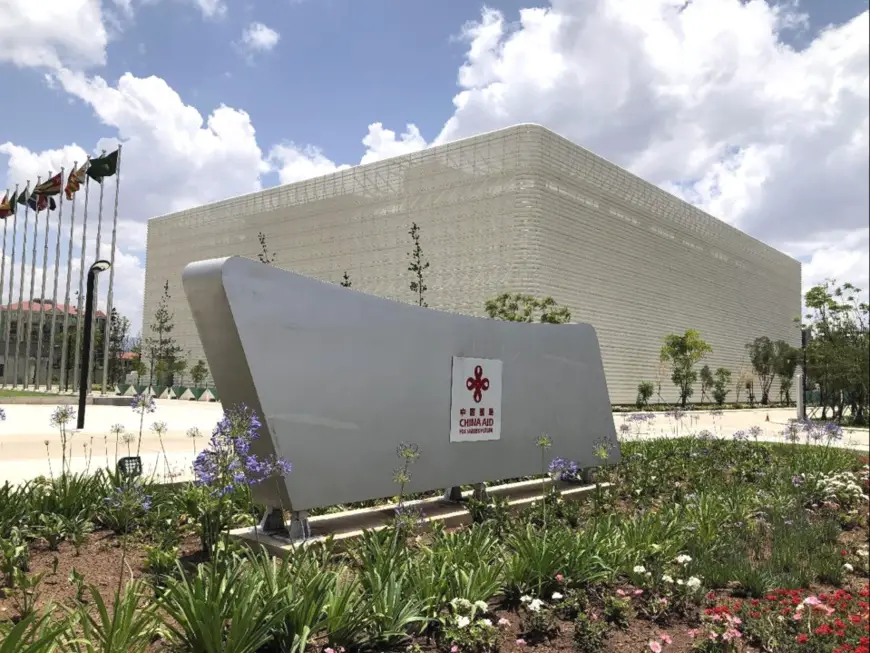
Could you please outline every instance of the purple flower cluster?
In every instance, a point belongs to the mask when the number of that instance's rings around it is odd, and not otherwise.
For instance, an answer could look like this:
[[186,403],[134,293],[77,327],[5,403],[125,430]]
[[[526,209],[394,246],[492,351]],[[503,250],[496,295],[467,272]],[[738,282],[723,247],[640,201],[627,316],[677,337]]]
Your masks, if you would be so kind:
[[748,441],[750,435],[744,430],[737,430],[732,435],[733,440],[739,442]]
[[197,484],[210,487],[212,495],[218,497],[225,496],[240,487],[256,485],[271,477],[282,477],[288,475],[292,469],[290,463],[274,456],[262,459],[250,451],[251,445],[259,436],[259,430],[262,424],[256,414],[245,406],[227,410],[213,431],[208,445],[197,457],[193,464]]
[[574,461],[559,457],[555,457],[551,462],[549,466],[549,472],[552,474],[557,474],[559,479],[565,481],[573,481],[577,480],[580,469],[579,465]]
[[801,429],[805,434],[808,441],[820,442],[821,441],[832,442],[841,440],[843,437],[843,430],[841,426],[832,422],[825,422],[808,419],[801,422]]
[[649,412],[645,413],[634,413],[628,416],[626,420],[633,422],[637,422],[644,423],[650,421],[654,421],[656,418],[656,414]]
[[147,513],[151,507],[151,496],[141,494],[141,487],[137,485],[126,488],[115,487],[112,494],[104,499],[104,501],[108,507],[117,510],[123,508],[134,508]]
[[157,407],[153,397],[144,393],[143,394],[137,395],[133,397],[130,404],[133,411],[143,415],[146,413],[154,413]]

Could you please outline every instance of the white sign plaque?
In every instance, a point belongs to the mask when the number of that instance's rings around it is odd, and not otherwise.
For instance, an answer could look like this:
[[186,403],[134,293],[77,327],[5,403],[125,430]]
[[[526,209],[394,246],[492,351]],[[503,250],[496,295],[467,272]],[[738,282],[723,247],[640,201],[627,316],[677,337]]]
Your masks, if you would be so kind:
[[500,439],[502,400],[502,361],[491,359],[452,357],[451,421],[450,442],[468,442]]

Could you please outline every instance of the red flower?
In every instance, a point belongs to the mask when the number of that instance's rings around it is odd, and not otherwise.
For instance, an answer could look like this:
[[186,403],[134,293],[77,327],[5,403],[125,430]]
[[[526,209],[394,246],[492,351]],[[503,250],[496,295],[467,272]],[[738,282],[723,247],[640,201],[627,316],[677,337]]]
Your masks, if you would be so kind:
[[822,624],[815,629],[814,632],[819,635],[829,635],[833,633],[833,629],[827,624]]
[[802,644],[806,643],[809,639],[807,635],[805,634],[800,634],[795,638],[797,643]]

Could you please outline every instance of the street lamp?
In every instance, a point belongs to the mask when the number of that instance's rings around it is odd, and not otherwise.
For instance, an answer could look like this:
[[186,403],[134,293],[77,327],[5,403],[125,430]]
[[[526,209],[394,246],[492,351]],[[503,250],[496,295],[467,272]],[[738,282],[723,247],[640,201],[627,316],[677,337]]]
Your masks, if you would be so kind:
[[110,268],[111,262],[104,260],[98,260],[91,265],[87,277],[83,341],[82,364],[80,371],[79,388],[79,402],[76,428],[80,430],[84,428],[85,418],[86,397],[88,392],[89,378],[91,339],[94,304],[94,289],[96,275]]

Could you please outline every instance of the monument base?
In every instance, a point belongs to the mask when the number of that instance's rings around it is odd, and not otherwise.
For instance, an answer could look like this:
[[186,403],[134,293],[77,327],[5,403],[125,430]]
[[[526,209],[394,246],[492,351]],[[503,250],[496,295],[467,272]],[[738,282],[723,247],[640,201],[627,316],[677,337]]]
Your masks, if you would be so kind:
[[[288,555],[297,547],[325,541],[330,536],[340,547],[345,542],[360,536],[365,530],[380,530],[388,526],[394,518],[397,504],[380,506],[311,517],[302,517],[292,520],[290,527],[279,532],[266,532],[262,525],[254,528],[241,528],[230,531],[230,537],[254,548],[263,547],[272,555],[282,557]],[[446,527],[456,527],[471,523],[471,516],[467,509],[446,497],[442,496],[406,502],[406,506],[422,511],[425,525],[439,522]],[[505,497],[510,508],[521,508],[541,499],[541,480],[534,479],[488,488],[489,497]],[[565,500],[585,500],[595,489],[595,485],[583,485],[547,479],[543,483],[545,492],[555,485]],[[481,490],[476,489],[460,493],[461,501],[465,501]],[[611,483],[601,483],[600,488],[610,487]]]

